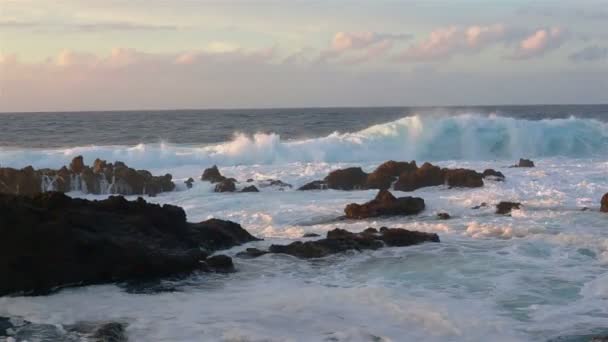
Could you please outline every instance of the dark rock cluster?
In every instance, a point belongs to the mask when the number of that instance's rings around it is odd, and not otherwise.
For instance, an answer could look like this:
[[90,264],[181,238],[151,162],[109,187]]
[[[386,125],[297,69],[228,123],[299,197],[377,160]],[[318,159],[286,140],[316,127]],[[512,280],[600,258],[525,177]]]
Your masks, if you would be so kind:
[[[298,190],[312,190],[333,189],[337,190],[388,189],[392,187],[396,190],[405,191],[413,191],[417,189],[430,186],[447,185],[451,187],[464,187],[469,188],[482,187],[484,175],[473,170],[465,169],[455,169],[441,168],[428,163],[418,167],[415,161],[407,162],[388,161],[377,167],[375,171],[369,174],[364,172],[360,167],[354,167],[332,171],[322,180],[317,180],[304,185]],[[497,173],[494,170],[486,171]],[[504,180],[504,174],[501,179]]]
[[314,258],[319,258],[334,254],[353,250],[357,251],[378,249],[385,246],[394,247],[398,247],[409,246],[426,242],[440,242],[439,238],[437,234],[420,232],[397,228],[389,228],[383,227],[378,230],[374,228],[369,228],[360,233],[354,233],[341,229],[335,229],[328,232],[326,238],[312,241],[298,241],[285,245],[271,245],[267,251],[261,250],[254,248],[250,248],[238,254],[239,257],[250,258],[255,258],[270,253],[275,253],[286,254],[305,259]]
[[[216,184],[214,190],[216,192],[237,192],[237,183],[240,183],[234,178],[227,178],[221,174],[217,166],[214,165],[213,167],[205,169],[201,177],[201,181],[207,181]],[[258,185],[261,187],[278,187],[280,191],[293,186],[280,180],[272,179],[258,181]],[[239,192],[259,192],[259,189],[254,185],[247,185]],[[255,181],[252,179],[247,179],[246,183],[251,183]]]
[[48,192],[31,197],[7,194],[0,194],[0,277],[0,296],[13,293],[44,294],[60,287],[112,282],[148,280],[161,277],[184,274],[197,270],[217,270],[224,271],[233,267],[225,258],[208,257],[212,252],[257,239],[236,223],[214,219],[198,223],[188,223],[183,209],[175,206],[150,204],[141,198],[131,202],[119,196],[100,201],[91,201],[71,198],[59,192]]
[[65,166],[58,170],[46,169],[35,170],[31,165],[22,169],[0,168],[0,193],[16,194],[29,196],[49,191],[67,192],[72,191],[80,191],[84,193],[99,194],[145,195],[155,196],[159,193],[174,190],[175,186],[169,173],[163,176],[153,176],[148,170],[137,170],[129,167],[121,162],[109,163],[103,160],[95,159],[93,166],[85,166],[82,155],[74,158],[68,167]]

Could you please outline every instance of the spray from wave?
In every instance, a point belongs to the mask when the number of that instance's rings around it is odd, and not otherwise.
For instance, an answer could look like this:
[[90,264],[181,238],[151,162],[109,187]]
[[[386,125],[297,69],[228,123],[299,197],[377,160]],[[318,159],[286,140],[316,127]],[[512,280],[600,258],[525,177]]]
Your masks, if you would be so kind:
[[573,117],[566,119],[525,120],[505,117],[466,114],[457,116],[410,116],[391,122],[372,126],[360,131],[351,133],[333,133],[324,137],[293,141],[284,141],[276,134],[235,135],[232,141],[213,145],[201,146],[176,145],[167,143],[151,144],[141,144],[134,146],[91,146],[62,149],[0,149],[0,160],[3,166],[22,167],[30,164],[36,167],[58,167],[65,164],[75,155],[83,155],[89,163],[96,158],[122,161],[139,168],[166,168],[188,165],[224,165],[277,164],[293,162],[355,162],[395,160],[471,160],[512,159],[522,157],[549,157],[562,156],[574,158],[604,156],[608,153],[608,124],[600,121]]

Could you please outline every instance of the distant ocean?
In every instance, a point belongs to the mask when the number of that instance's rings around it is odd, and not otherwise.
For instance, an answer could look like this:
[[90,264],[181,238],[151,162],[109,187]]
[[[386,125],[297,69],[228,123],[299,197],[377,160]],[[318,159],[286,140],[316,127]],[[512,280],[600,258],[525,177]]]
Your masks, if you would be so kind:
[[[88,165],[96,158],[122,162],[157,174],[172,173],[178,189],[147,200],[183,206],[190,222],[216,217],[235,221],[264,240],[226,251],[232,256],[247,247],[267,248],[270,244],[291,242],[306,233],[322,234],[337,227],[355,231],[384,226],[438,233],[442,243],[344,254],[310,262],[276,254],[250,260],[234,257],[237,273],[197,276],[164,284],[177,291],[151,294],[132,294],[112,285],[69,289],[44,297],[0,297],[0,316],[20,316],[37,323],[68,324],[79,321],[119,320],[128,322],[127,334],[136,341],[585,341],[592,334],[608,334],[608,215],[599,212],[600,197],[608,191],[608,105],[580,106],[516,106],[432,108],[359,108],[214,110],[58,113],[0,113],[0,167],[61,167],[80,154]],[[347,203],[369,201],[376,191],[296,191],[297,187],[324,176],[334,169],[358,165],[368,172],[389,159],[434,163],[443,167],[493,168],[506,174],[506,182],[487,181],[481,189],[422,188],[412,193],[393,192],[398,196],[414,195],[424,198],[428,208],[417,217],[337,221]],[[272,177],[294,185],[293,189],[260,188],[260,193],[215,193],[211,184],[199,181],[202,170],[216,164],[224,175],[243,181],[251,177],[256,185]],[[522,202],[522,208],[508,216],[495,215],[493,205],[501,201]],[[535,169],[508,168],[521,157],[534,159]],[[435,219],[438,212],[448,212],[453,218],[445,222]],[[70,196],[97,199],[107,197],[72,192]],[[191,190],[182,183],[190,176],[197,180]],[[488,208],[470,209],[487,202]]]

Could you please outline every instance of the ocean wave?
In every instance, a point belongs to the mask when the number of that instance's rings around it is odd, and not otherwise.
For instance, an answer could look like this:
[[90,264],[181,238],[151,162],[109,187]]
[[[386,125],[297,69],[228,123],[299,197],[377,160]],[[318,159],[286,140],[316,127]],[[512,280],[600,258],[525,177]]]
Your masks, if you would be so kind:
[[166,168],[188,165],[229,165],[274,164],[297,162],[362,162],[390,160],[466,160],[515,159],[521,157],[584,157],[605,156],[608,150],[608,124],[597,120],[572,117],[567,119],[526,120],[497,116],[486,116],[467,114],[456,116],[410,116],[391,122],[372,126],[358,132],[344,133],[335,132],[325,137],[288,141],[273,133],[248,135],[236,133],[232,141],[204,146],[180,145],[167,143],[141,144],[134,146],[86,146],[61,149],[28,149],[0,148],[0,161],[3,166],[22,167],[28,165],[39,167],[58,167],[65,164],[76,155],[83,155],[89,164],[96,158],[123,161],[132,166],[142,168]]

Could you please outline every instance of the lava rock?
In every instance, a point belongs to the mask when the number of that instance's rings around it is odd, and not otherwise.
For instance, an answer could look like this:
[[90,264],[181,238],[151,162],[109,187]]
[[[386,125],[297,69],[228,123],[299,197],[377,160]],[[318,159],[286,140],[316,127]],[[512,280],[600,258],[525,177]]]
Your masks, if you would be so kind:
[[301,237],[305,238],[320,237],[320,235],[315,233],[306,233]]
[[441,220],[447,220],[451,218],[451,217],[448,213],[442,212],[437,214],[437,218]]
[[352,168],[341,169],[330,172],[328,176],[324,180],[327,185],[329,189],[344,190],[348,190],[365,189],[368,175],[359,167],[350,167]]
[[536,166],[532,160],[520,158],[520,159],[517,165],[513,165],[512,167],[526,168],[532,168]]
[[256,248],[248,248],[244,251],[240,252],[236,254],[237,257],[250,259],[251,258],[256,258],[269,253],[268,251],[264,251]]
[[422,198],[410,197],[395,198],[388,190],[380,190],[377,195],[373,200],[361,205],[359,204],[353,203],[346,206],[345,211],[346,217],[352,219],[362,219],[371,217],[388,216],[414,215],[419,213],[425,209],[425,203]]
[[520,209],[521,205],[521,203],[515,202],[501,202],[496,205],[496,213],[498,214],[505,215],[510,213],[514,209]]
[[202,174],[201,179],[203,181],[208,181],[212,183],[218,183],[223,181],[227,178],[220,174],[220,172],[216,165],[213,166],[213,167],[205,169]]
[[251,186],[248,186],[242,189],[241,192],[259,192],[259,190],[253,185],[249,185]]
[[444,183],[451,187],[463,187],[470,188],[481,187],[484,185],[483,180],[483,175],[473,170],[465,169],[443,169],[442,171],[443,173]]
[[379,232],[375,229],[368,229],[361,233],[354,233],[341,229],[335,229],[327,233],[327,237],[324,239],[303,242],[297,241],[287,245],[271,245],[269,249],[269,253],[277,253],[286,254],[305,259],[312,258],[319,258],[334,254],[352,250],[360,251],[363,250],[374,250],[386,246],[400,247],[413,245],[425,242],[439,242],[439,238],[436,234],[413,231],[397,228],[390,228],[382,227]]
[[175,187],[170,174],[162,176],[153,176],[149,171],[133,169],[118,161],[113,164],[97,159],[92,168],[84,164],[83,156],[77,156],[71,162],[69,168],[64,166],[58,170],[48,169],[36,170],[29,166],[20,170],[9,168],[0,168],[0,193],[4,193],[30,196],[49,191],[67,192],[72,191],[80,191],[84,193],[99,194],[146,195],[154,196],[161,192],[173,191]]
[[230,272],[234,271],[234,266],[233,262],[231,258],[225,255],[215,255],[210,257],[205,260],[206,265],[213,271],[226,272]]
[[188,223],[183,209],[175,206],[151,204],[141,198],[131,202],[119,196],[113,196],[101,201],[90,201],[82,199],[73,199],[61,193],[49,192],[30,197],[6,194],[0,194],[0,277],[0,296],[14,293],[29,294],[46,294],[60,287],[126,281],[141,281],[189,273],[200,269],[201,264],[210,252],[257,240],[236,223],[214,219],[198,223]]
[[284,188],[292,188],[292,185],[276,179],[266,179],[268,180],[263,180],[258,183],[262,187],[279,187],[283,189]]
[[366,187],[370,189],[389,189],[394,181],[403,173],[407,173],[415,171],[418,168],[415,161],[409,162],[397,162],[392,160],[384,163],[377,167],[375,171],[368,175],[366,183]]
[[504,181],[506,177],[504,175],[502,172],[494,170],[495,169],[486,169],[482,174],[483,178],[497,181]]
[[394,190],[405,191],[413,191],[420,188],[432,186],[444,185],[444,174],[440,168],[429,163],[425,163],[419,168],[414,171],[402,173],[394,186]]
[[318,180],[307,183],[299,188],[297,189],[301,191],[314,190],[324,190],[328,188],[327,183],[324,181]]
[[604,195],[601,200],[601,206],[600,211],[608,213],[608,193]]
[[215,188],[214,189],[215,192],[232,192],[236,191],[236,187],[235,183],[233,179],[224,179],[224,180],[216,184]]

